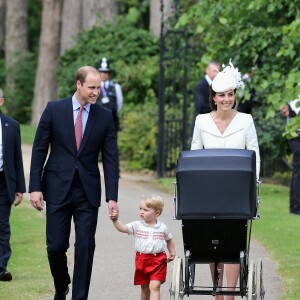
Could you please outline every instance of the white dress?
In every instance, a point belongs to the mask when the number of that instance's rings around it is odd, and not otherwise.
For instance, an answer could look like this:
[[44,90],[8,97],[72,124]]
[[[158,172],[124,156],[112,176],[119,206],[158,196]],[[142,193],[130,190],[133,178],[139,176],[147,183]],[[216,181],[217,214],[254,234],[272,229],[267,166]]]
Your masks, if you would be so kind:
[[259,178],[260,166],[260,157],[257,136],[252,116],[248,114],[237,112],[237,113],[232,120],[222,135],[212,117],[211,113],[198,115],[195,122],[193,137],[190,150],[220,148],[241,149],[254,150],[256,153],[256,167],[257,179]]

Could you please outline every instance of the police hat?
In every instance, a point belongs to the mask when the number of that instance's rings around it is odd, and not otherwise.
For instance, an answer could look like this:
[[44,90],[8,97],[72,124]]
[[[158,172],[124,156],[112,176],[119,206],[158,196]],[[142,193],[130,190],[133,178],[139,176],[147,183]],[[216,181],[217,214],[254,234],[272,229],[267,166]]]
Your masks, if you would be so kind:
[[108,63],[106,58],[104,58],[106,57],[102,58],[102,60],[98,67],[98,71],[103,72],[109,72],[111,71],[109,65],[109,63]]

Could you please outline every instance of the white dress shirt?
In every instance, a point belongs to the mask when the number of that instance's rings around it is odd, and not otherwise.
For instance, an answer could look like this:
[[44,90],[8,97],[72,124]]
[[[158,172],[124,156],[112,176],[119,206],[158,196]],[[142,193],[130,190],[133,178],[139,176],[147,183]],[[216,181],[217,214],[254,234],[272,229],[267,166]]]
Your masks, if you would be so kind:
[[257,179],[259,178],[260,166],[260,157],[257,136],[253,120],[251,115],[238,112],[237,113],[232,120],[222,135],[211,115],[211,113],[198,115],[195,122],[193,137],[191,145],[191,150],[204,149],[228,148],[233,149],[241,149],[254,150],[256,153],[256,167]]
[[[90,108],[91,103],[89,103],[85,105],[84,108],[82,112],[82,134],[84,134],[84,132],[86,125]],[[74,127],[75,125],[76,119],[80,109],[80,105],[81,106],[77,99],[76,100],[75,93],[72,97],[73,115]]]

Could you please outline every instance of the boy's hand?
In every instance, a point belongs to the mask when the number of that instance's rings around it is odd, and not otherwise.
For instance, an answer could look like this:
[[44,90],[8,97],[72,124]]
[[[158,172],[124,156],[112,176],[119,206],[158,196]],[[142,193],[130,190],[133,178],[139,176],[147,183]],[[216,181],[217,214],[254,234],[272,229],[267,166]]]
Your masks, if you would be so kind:
[[118,211],[116,210],[112,210],[111,217],[112,221],[116,221],[118,218]]
[[174,260],[174,259],[176,255],[175,253],[173,254],[174,253],[169,253],[169,257],[168,255],[167,260],[168,263]]

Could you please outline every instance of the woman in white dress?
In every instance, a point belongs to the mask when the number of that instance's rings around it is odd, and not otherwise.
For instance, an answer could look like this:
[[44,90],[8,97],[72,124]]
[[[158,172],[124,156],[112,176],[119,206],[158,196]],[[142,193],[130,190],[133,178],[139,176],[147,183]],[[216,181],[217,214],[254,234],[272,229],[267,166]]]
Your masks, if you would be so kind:
[[[213,110],[211,113],[198,115],[196,119],[191,146],[191,150],[217,148],[246,149],[256,151],[256,165],[257,179],[259,178],[260,164],[260,157],[256,131],[253,120],[251,115],[238,112],[234,109],[236,89],[243,86],[240,72],[233,65],[230,60],[229,66],[223,68],[214,79],[210,88],[210,104]],[[239,276],[239,264],[226,264],[226,269],[227,287],[233,287],[226,290],[235,290]],[[217,269],[220,269],[220,287],[223,283],[223,278],[224,264],[220,264]],[[214,276],[214,265],[210,266],[213,279]],[[226,300],[233,300],[234,296],[227,296]],[[216,299],[223,300],[224,296],[217,296]]]

